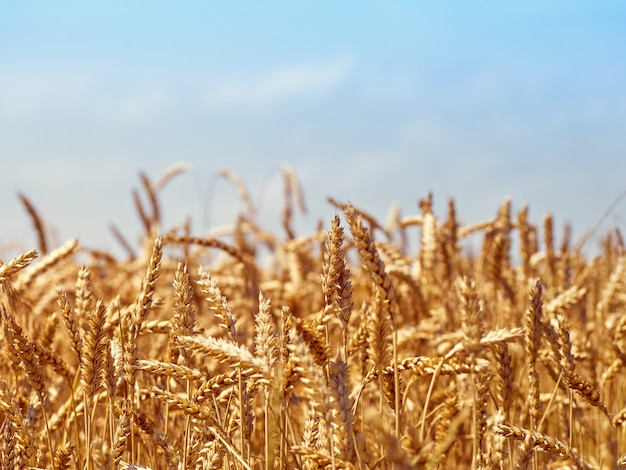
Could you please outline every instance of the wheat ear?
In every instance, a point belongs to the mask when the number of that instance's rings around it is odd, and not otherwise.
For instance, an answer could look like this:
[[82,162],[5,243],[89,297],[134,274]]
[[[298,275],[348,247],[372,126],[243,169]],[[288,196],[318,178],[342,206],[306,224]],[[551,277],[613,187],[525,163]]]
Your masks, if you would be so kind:
[[5,414],[5,428],[3,434],[3,439],[5,446],[3,468],[15,468],[20,470],[29,468],[28,464],[31,459],[30,451],[31,445],[27,431],[26,433],[25,424],[20,409],[4,378],[0,378],[0,410]]
[[22,193],[18,193],[18,197],[22,203],[27,212],[31,219],[37,235],[39,250],[43,255],[46,255],[48,251],[48,247],[47,236],[43,220],[31,201]]
[[122,233],[115,224],[110,224],[109,228],[114,237],[127,254],[130,261],[136,258],[136,254],[134,249]]
[[189,165],[185,163],[181,162],[172,165],[168,168],[165,171],[153,186],[154,191],[157,193],[163,189],[172,179],[182,173],[183,173],[189,169]]
[[539,398],[539,376],[536,367],[539,349],[541,342],[542,331],[541,324],[543,311],[542,294],[542,285],[537,278],[530,293],[530,298],[531,304],[527,311],[525,318],[526,334],[526,339],[525,343],[529,370],[529,397],[528,395],[530,409],[531,429],[534,430],[537,423],[540,411],[539,407],[540,403]]
[[38,255],[36,250],[31,250],[20,255],[7,263],[0,265],[0,283],[6,281],[12,276],[20,271],[29,265]]
[[81,375],[80,382],[83,392],[83,397],[85,410],[84,415],[85,420],[86,464],[88,470],[92,468],[91,451],[93,425],[91,412],[93,408],[93,401],[96,394],[102,386],[101,376],[104,366],[107,333],[105,329],[106,314],[106,308],[99,299],[94,309],[90,314],[88,321],[89,325],[85,338],[83,353],[81,357]]
[[148,197],[152,211],[152,213],[149,219],[151,231],[160,226],[161,220],[161,211],[160,206],[158,201],[157,192],[148,176],[144,172],[140,172],[139,175],[142,184]]
[[500,424],[495,426],[495,432],[506,437],[510,437],[516,440],[524,442],[531,442],[530,448],[540,450],[548,453],[557,455],[562,459],[567,460],[574,464],[576,468],[581,469],[585,468],[579,458],[572,450],[559,440],[539,432],[505,424]]
[[[381,326],[388,322],[391,326],[392,357],[394,368],[398,362],[396,318],[398,313],[398,307],[393,286],[390,279],[385,270],[385,266],[378,253],[368,229],[363,226],[361,218],[351,205],[345,208],[345,214],[362,262],[376,290],[376,298],[381,300],[380,304],[381,312]],[[395,395],[393,408],[395,409],[395,429],[396,437],[399,437],[400,429],[400,414],[399,375],[396,367],[394,374],[394,385]]]
[[25,293],[35,280],[39,277],[43,277],[44,274],[63,261],[74,255],[79,249],[77,240],[70,240],[60,247],[49,253],[45,256],[29,270],[25,272],[16,280],[15,285],[16,290],[20,293]]
[[51,434],[44,400],[47,393],[47,385],[48,381],[40,361],[37,345],[23,333],[21,327],[17,324],[13,315],[6,310],[4,304],[0,304],[1,310],[0,313],[5,331],[5,336],[12,345],[26,370],[28,381],[36,392],[39,400],[45,425],[48,448],[51,460],[54,454],[53,450]]
[[206,271],[202,267],[198,267],[198,279],[196,282],[210,309],[213,311],[220,321],[220,325],[228,332],[233,341],[237,341],[236,317],[233,313],[226,297],[222,295],[221,291],[215,279]]
[[349,365],[338,357],[335,361],[330,362],[329,387],[331,392],[333,405],[332,418],[332,425],[335,450],[339,459],[349,462],[354,463],[355,455],[354,444],[355,440],[354,421],[352,410],[353,403],[349,395],[351,390],[349,382]]
[[[343,347],[342,350],[344,361],[347,357],[348,327],[353,308],[352,299],[352,285],[350,279],[350,273],[343,247],[344,238],[343,229],[340,224],[339,216],[336,214],[331,223],[331,227],[328,233],[324,254],[324,258],[322,278],[322,289],[325,301],[325,309],[333,309],[341,322]],[[326,316],[326,312],[322,313]]]
[[169,351],[170,358],[173,362],[177,361],[179,354],[186,363],[189,359],[189,355],[187,351],[178,347],[177,340],[178,336],[190,335],[194,335],[196,324],[196,315],[193,303],[193,289],[187,269],[187,265],[179,261],[176,271],[173,286],[174,286],[175,298],[173,307],[174,311],[171,324]]
[[247,254],[243,253],[238,249],[214,238],[204,238],[185,235],[178,235],[171,233],[169,233],[164,236],[163,242],[167,244],[185,245],[194,244],[204,247],[210,247],[220,249],[240,262],[248,267],[253,268],[254,264],[253,262]]
[[219,176],[223,177],[229,180],[233,185],[236,189],[246,209],[248,216],[252,219],[254,219],[255,210],[252,201],[250,194],[247,188],[239,176],[235,173],[227,169],[223,169],[218,172]]

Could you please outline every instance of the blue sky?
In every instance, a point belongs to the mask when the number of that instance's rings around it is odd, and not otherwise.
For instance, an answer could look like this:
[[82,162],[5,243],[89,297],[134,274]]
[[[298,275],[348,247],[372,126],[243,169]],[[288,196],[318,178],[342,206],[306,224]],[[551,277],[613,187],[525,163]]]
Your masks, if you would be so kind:
[[[191,216],[198,235],[212,226],[231,223],[242,206],[230,184],[214,177],[224,167],[239,174],[255,197],[264,227],[279,228],[282,203],[281,162],[291,164],[301,181],[310,213],[297,219],[300,234],[309,233],[321,217],[327,224],[335,210],[326,203],[327,196],[350,201],[384,219],[392,203],[398,203],[406,216],[417,212],[417,201],[433,190],[436,212],[444,216],[448,197],[456,197],[460,219],[470,224],[491,218],[508,194],[517,210],[528,201],[533,222],[539,222],[546,211],[554,214],[557,226],[571,222],[576,236],[582,236],[626,187],[626,4],[622,2],[533,1],[517,2],[164,2],[44,2],[22,1],[0,3],[0,200],[4,221],[0,244],[19,242],[28,249],[35,243],[29,222],[16,196],[18,190],[29,196],[56,232],[60,242],[78,236],[87,247],[116,248],[107,226],[114,221],[132,241],[141,234],[130,196],[140,170],[155,178],[175,162],[186,162],[190,169],[167,186],[161,195],[167,229]],[[606,227],[624,224],[626,200],[608,218]]]

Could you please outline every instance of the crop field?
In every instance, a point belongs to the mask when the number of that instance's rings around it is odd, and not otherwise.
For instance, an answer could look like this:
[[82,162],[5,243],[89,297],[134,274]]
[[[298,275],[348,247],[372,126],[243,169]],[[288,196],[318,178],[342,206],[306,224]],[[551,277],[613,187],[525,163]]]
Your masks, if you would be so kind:
[[[233,219],[233,225],[202,234],[191,233],[190,225],[163,227],[158,193],[176,174],[176,170],[153,182],[143,173],[133,199],[145,232],[137,247],[123,238],[123,228],[114,230],[126,256],[88,249],[74,239],[54,248],[34,201],[20,197],[34,225],[39,245],[0,265],[0,466],[7,469],[414,469],[618,468],[625,455],[626,388],[626,253],[619,229],[604,234],[597,256],[588,259],[567,231],[556,241],[550,214],[532,223],[527,205],[514,214],[510,200],[494,202],[493,219],[470,225],[461,223],[453,200],[447,201],[446,217],[435,216],[433,195],[424,196],[414,214],[393,213],[388,222],[378,221],[363,208],[331,199],[337,216],[321,222],[317,231],[301,236],[293,228],[294,213],[303,205],[297,177],[285,166],[283,228],[272,233],[258,225],[251,196],[235,174],[222,172],[238,189],[245,210]],[[472,255],[461,247],[469,236],[481,241]]]

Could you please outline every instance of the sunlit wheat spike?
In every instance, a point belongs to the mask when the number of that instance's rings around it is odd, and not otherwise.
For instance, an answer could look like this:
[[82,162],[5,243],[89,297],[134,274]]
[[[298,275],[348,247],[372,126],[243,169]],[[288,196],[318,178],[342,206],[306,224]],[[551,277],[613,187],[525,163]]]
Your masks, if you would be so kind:
[[250,352],[249,350],[230,341],[219,338],[207,337],[185,336],[178,339],[181,344],[199,353],[215,357],[235,367],[239,367],[243,369],[251,368],[266,379],[271,381],[272,379],[267,363]]
[[48,241],[44,223],[39,213],[29,198],[22,193],[18,193],[19,198],[31,219],[38,239],[39,251],[45,256],[48,252]]
[[5,264],[0,265],[0,282],[3,282],[29,265],[38,255],[36,250],[32,250],[22,254]]
[[558,440],[549,436],[536,431],[532,431],[522,428],[505,424],[500,424],[495,427],[496,432],[506,437],[510,437],[518,441],[531,441],[531,448],[536,448],[544,452],[554,454],[563,459],[569,461],[574,464],[577,468],[581,469],[585,468],[579,458],[572,449],[568,448],[565,444]]
[[236,326],[237,320],[232,310],[226,297],[222,295],[221,290],[216,280],[210,274],[201,267],[198,267],[198,278],[196,282],[208,305],[218,318],[221,326],[229,333],[232,340],[237,340],[237,330]]
[[191,167],[186,163],[180,162],[172,165],[168,168],[165,171],[153,185],[153,190],[157,193],[163,189],[168,183],[178,175],[187,171]]
[[235,187],[240,197],[246,208],[247,215],[254,219],[255,210],[252,198],[247,188],[239,176],[235,173],[227,169],[222,169],[217,173],[221,176],[229,180]]
[[70,240],[60,247],[47,254],[43,257],[27,271],[26,271],[16,280],[15,287],[17,291],[24,292],[39,278],[43,277],[48,272],[54,269],[60,263],[70,258],[79,251],[78,240]]
[[536,424],[539,414],[539,375],[536,367],[537,363],[538,353],[541,342],[542,330],[541,325],[541,321],[543,313],[542,290],[542,285],[539,279],[536,279],[529,296],[531,304],[527,311],[525,319],[526,323],[526,349],[529,373],[529,383],[528,396],[530,408],[531,428]]

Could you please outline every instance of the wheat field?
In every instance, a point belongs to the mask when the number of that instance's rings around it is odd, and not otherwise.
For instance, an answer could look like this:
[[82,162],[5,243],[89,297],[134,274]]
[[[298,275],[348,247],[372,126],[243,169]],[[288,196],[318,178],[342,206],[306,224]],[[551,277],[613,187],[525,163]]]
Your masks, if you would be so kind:
[[[605,234],[598,255],[588,260],[565,232],[562,240],[554,240],[552,216],[545,216],[537,226],[531,222],[527,205],[514,214],[509,199],[494,208],[494,219],[464,226],[457,217],[454,200],[450,200],[445,218],[434,215],[432,195],[421,200],[415,214],[403,216],[396,210],[385,224],[361,209],[330,198],[337,216],[320,223],[317,232],[298,237],[293,227],[293,214],[304,206],[301,188],[291,168],[284,167],[284,212],[281,233],[269,233],[256,223],[254,202],[240,179],[230,171],[221,172],[238,190],[245,208],[231,227],[220,227],[205,235],[192,235],[189,223],[173,228],[163,227],[158,193],[179,171],[170,171],[154,183],[143,173],[133,199],[146,234],[137,248],[125,240],[120,229],[113,229],[128,259],[84,247],[74,239],[51,250],[43,219],[27,196],[20,196],[38,235],[38,247],[1,264],[0,456],[2,468],[11,469],[336,469],[428,469],[619,468],[624,452],[626,334],[626,251],[618,229]],[[474,255],[461,248],[468,236],[482,240]]]

